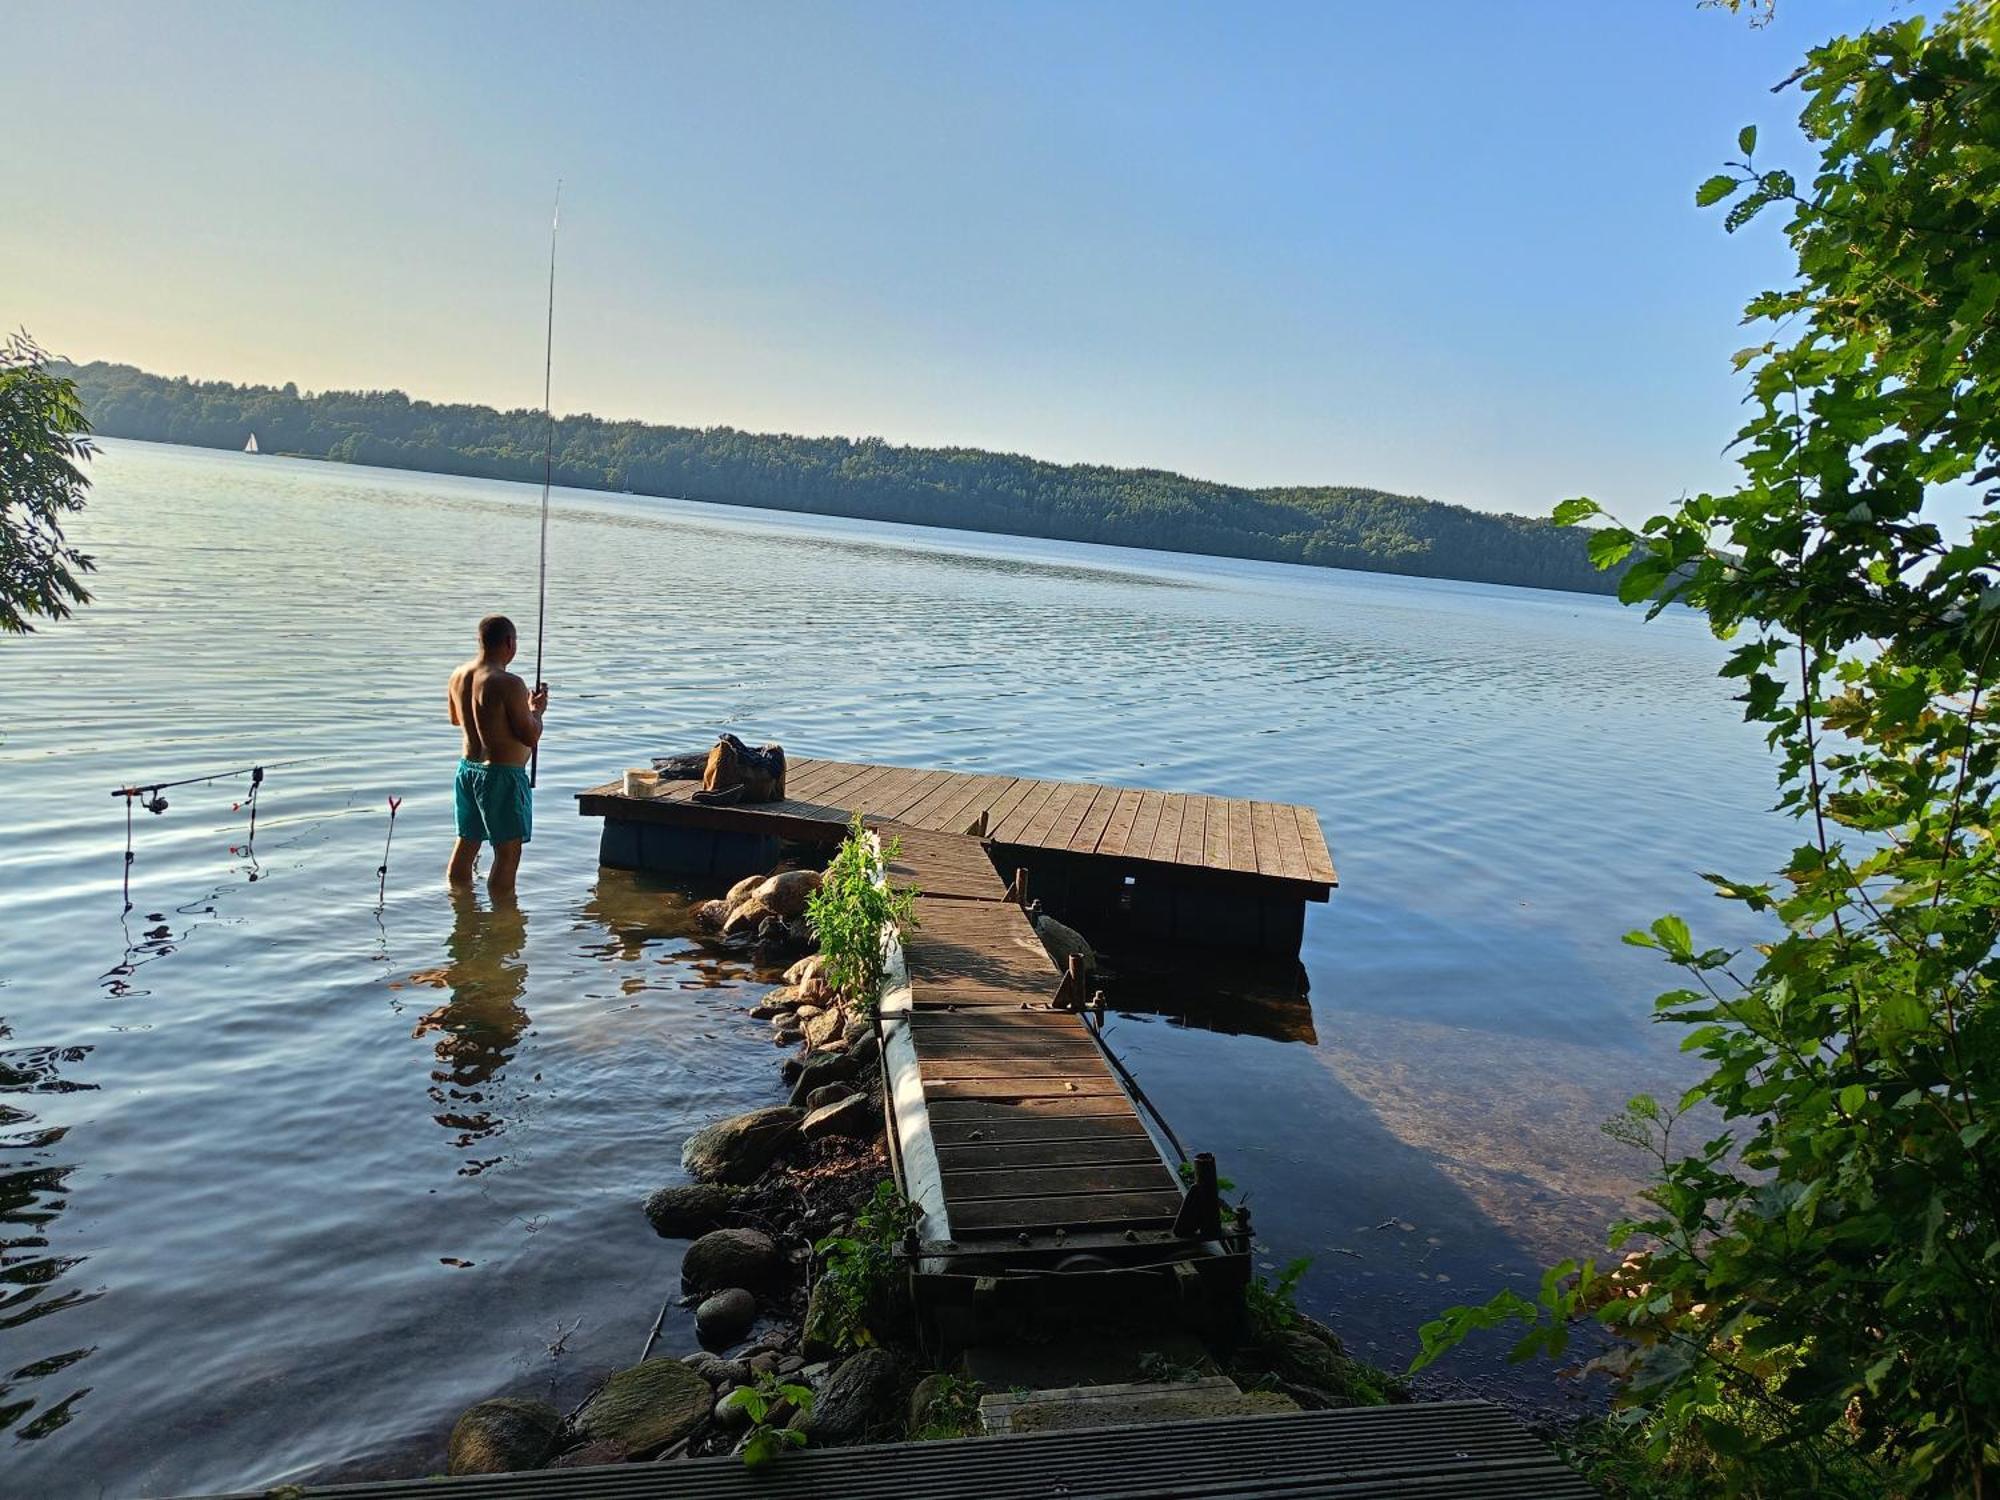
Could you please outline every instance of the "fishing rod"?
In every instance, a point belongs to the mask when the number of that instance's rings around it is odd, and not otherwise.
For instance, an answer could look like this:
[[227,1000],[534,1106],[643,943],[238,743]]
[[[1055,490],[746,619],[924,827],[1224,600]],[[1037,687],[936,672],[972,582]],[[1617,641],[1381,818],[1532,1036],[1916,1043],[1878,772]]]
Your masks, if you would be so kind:
[[[551,230],[545,348],[545,387],[544,396],[545,430],[544,479],[541,496],[535,683],[537,692],[544,688],[542,677],[547,565],[547,543],[552,467],[552,453],[555,428],[551,405],[553,322],[557,237],[559,228],[561,179],[557,183]],[[532,789],[538,780],[538,744],[531,748],[530,783]]]
[[136,798],[145,793],[156,793],[185,786],[205,784],[242,775],[255,775],[260,778],[265,771],[316,763],[335,758],[331,754],[249,766],[165,782],[131,783],[112,789],[110,795],[114,797]]

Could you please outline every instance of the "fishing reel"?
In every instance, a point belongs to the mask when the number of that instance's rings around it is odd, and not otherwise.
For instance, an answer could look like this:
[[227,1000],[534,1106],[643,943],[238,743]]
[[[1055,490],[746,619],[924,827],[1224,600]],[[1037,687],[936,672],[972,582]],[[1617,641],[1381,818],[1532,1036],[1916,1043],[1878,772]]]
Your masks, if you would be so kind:
[[156,789],[150,797],[141,799],[141,805],[150,813],[157,815],[162,814],[168,809],[169,803],[163,794]]

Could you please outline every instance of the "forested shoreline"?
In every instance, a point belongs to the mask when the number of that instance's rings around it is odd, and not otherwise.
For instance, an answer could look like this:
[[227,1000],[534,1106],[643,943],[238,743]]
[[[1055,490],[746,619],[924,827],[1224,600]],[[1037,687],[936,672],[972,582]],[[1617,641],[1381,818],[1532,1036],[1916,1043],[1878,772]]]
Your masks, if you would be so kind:
[[[559,420],[553,478],[562,485],[762,508],[1087,542],[1594,593],[1615,592],[1617,579],[1591,567],[1584,536],[1542,520],[1493,513],[1365,488],[1330,486],[1248,489],[1156,470],[1058,464],[980,449],[899,447],[873,438],[808,437],[606,420],[585,414]],[[239,450],[253,432],[264,452],[452,474],[538,483],[542,475],[544,426],[539,411],[416,401],[399,391],[318,392],[161,376],[103,361],[67,367],[98,434]]]

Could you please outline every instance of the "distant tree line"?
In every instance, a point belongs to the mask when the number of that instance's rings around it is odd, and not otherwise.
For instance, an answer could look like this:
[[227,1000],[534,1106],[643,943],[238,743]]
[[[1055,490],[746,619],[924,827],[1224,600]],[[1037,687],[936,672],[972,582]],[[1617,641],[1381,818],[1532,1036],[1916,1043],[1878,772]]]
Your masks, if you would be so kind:
[[[899,447],[874,438],[810,437],[605,420],[585,414],[558,421],[553,479],[566,486],[930,526],[1596,593],[1615,592],[1617,579],[1591,567],[1584,536],[1542,520],[1492,513],[1369,489],[1339,486],[1249,489],[1153,470],[1058,464],[980,449]],[[248,386],[157,376],[126,365],[97,362],[68,369],[98,434],[240,450],[254,431],[263,452],[535,483],[542,476],[544,425],[539,411],[417,401],[398,391],[300,393],[296,386]]]

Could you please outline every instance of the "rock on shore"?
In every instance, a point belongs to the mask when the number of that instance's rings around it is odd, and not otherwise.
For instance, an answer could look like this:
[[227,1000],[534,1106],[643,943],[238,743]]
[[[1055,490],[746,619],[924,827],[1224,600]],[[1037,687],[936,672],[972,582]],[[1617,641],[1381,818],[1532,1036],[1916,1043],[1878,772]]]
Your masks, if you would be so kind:
[[688,1138],[682,1150],[682,1167],[702,1182],[747,1185],[756,1179],[778,1153],[794,1141],[805,1112],[792,1106],[775,1106],[748,1112],[708,1126]]
[[679,1360],[663,1357],[616,1373],[578,1413],[575,1424],[576,1434],[587,1442],[613,1444],[628,1458],[653,1453],[690,1435],[710,1414],[714,1397],[707,1381]]
[[461,1416],[451,1433],[448,1448],[448,1472],[452,1475],[508,1473],[540,1467],[551,1454],[562,1419],[557,1410],[543,1401],[496,1398],[476,1403]]
[[736,1189],[721,1184],[698,1183],[659,1189],[646,1200],[644,1210],[655,1231],[663,1237],[675,1238],[692,1237],[717,1227],[729,1211],[737,1195]]
[[683,1284],[694,1291],[717,1291],[733,1288],[753,1288],[771,1284],[784,1270],[784,1259],[772,1238],[755,1229],[723,1228],[704,1234],[690,1245],[682,1261]]

